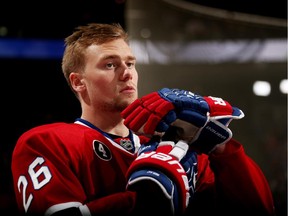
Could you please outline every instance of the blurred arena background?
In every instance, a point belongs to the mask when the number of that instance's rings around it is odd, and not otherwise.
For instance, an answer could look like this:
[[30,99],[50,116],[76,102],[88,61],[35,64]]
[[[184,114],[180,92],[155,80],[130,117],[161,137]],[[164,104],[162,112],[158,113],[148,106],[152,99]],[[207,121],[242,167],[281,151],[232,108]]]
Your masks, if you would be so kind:
[[247,152],[262,168],[271,186],[276,206],[277,216],[287,216],[287,46],[287,1],[281,0],[272,2],[267,0],[236,1],[180,0],[84,0],[80,2],[61,1],[61,5],[47,1],[34,2],[20,1],[0,2],[0,62],[4,84],[1,86],[3,115],[2,120],[4,129],[0,146],[0,165],[1,169],[0,180],[0,211],[17,214],[10,169],[11,155],[16,141],[20,134],[37,125],[57,121],[72,121],[81,114],[78,102],[66,84],[61,71],[61,58],[63,50],[63,39],[78,25],[93,22],[119,22],[130,34],[132,47],[138,60],[138,70],[140,78],[139,89],[140,96],[163,87],[175,87],[188,89],[199,94],[217,96],[224,98],[245,112],[246,118],[230,123],[235,138],[242,142]]

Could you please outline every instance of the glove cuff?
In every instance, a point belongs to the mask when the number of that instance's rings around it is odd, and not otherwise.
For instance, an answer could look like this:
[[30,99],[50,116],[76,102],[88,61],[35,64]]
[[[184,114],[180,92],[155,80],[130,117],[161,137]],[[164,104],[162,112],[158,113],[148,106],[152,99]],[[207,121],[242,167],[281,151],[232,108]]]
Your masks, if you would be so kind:
[[221,145],[226,143],[227,142],[231,139],[233,135],[231,130],[218,121],[216,120],[210,120],[202,130],[198,137],[196,141],[190,143],[190,146],[196,150],[202,153],[209,154],[215,149],[217,145]]
[[[179,211],[179,196],[178,192],[177,187],[173,181],[166,175],[162,172],[158,170],[148,168],[150,169],[144,169],[133,172],[128,180],[126,190],[137,191],[138,195],[143,197],[150,202],[157,203],[156,207],[157,211],[162,208],[161,213],[165,215],[169,214],[174,215]],[[171,208],[167,208],[168,205]]]

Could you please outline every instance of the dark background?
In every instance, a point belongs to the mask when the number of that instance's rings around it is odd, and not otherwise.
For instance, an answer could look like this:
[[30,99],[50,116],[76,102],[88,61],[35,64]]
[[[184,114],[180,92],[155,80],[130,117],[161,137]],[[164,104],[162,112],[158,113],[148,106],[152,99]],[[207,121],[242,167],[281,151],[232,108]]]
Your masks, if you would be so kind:
[[[58,38],[62,39],[72,32],[75,26],[92,22],[102,22],[106,23],[117,22],[121,23],[125,28],[127,27],[125,9],[129,1],[123,0],[85,0],[73,2],[65,0],[61,1],[61,5],[54,1],[46,1],[48,0],[34,2],[30,1],[17,1],[14,0],[10,1],[0,2],[1,13],[0,14],[0,25],[5,26],[9,29],[6,37],[29,38]],[[256,15],[283,19],[287,19],[287,1],[283,0],[272,1],[266,0],[254,0],[246,1],[236,0],[232,1],[222,0],[185,0],[183,1],[206,6],[236,12],[246,13]],[[142,0],[138,0],[140,8],[145,6],[148,1]]]

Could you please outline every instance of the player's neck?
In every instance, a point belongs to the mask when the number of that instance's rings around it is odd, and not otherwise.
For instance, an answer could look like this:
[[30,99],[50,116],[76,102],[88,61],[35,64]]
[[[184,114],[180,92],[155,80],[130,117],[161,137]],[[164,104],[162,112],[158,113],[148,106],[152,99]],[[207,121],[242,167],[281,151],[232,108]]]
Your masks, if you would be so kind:
[[123,137],[124,137],[128,136],[129,132],[128,128],[124,125],[124,121],[121,117],[120,114],[114,113],[110,115],[100,115],[88,116],[83,114],[82,113],[81,118],[89,122],[101,130],[107,133],[117,135]]

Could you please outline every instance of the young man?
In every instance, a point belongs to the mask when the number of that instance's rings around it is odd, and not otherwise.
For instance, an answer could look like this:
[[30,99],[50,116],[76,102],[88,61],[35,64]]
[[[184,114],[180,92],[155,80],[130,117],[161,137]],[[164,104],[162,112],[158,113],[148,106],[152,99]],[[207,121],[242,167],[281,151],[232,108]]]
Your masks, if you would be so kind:
[[[63,56],[62,67],[65,78],[81,104],[81,117],[76,119],[74,123],[55,123],[36,127],[24,133],[19,139],[14,149],[12,161],[12,170],[16,197],[20,212],[29,215],[51,215],[55,216],[68,215],[145,215],[149,214],[180,215],[207,215],[211,213],[231,213],[231,215],[240,215],[252,213],[256,215],[274,215],[272,195],[266,180],[261,170],[245,153],[241,144],[233,139],[228,126],[231,120],[242,114],[240,110],[232,108],[227,101],[223,108],[209,99],[185,91],[174,89],[162,89],[139,99],[137,90],[138,76],[135,66],[136,62],[135,56],[129,46],[127,33],[118,24],[90,24],[76,28],[74,33],[65,39],[66,48]],[[183,130],[175,133],[175,128]]]

